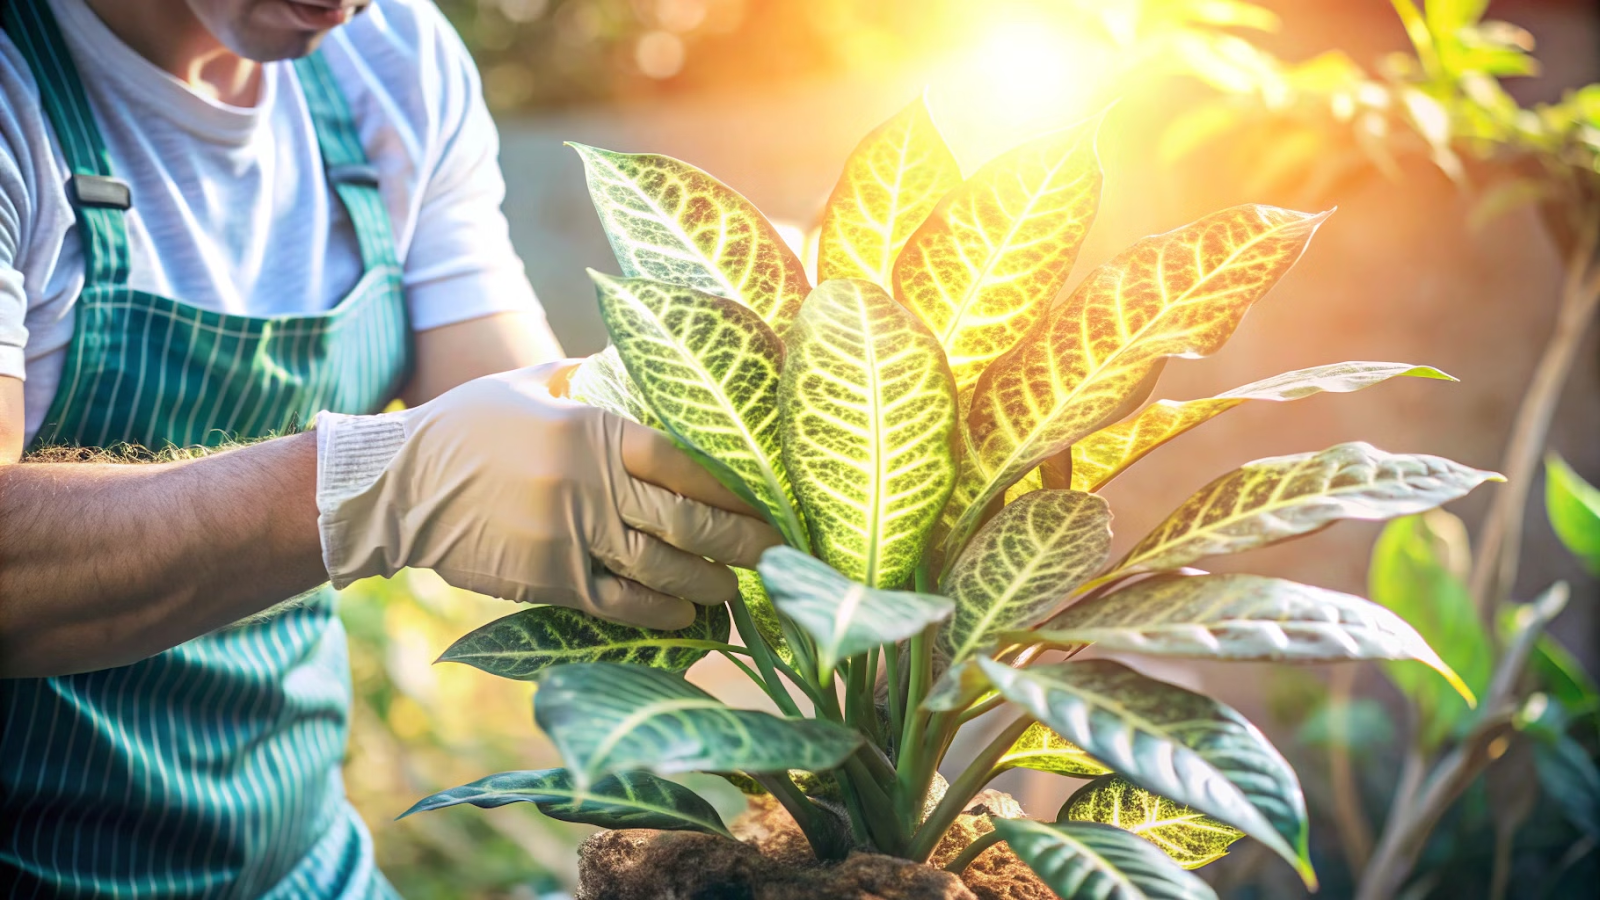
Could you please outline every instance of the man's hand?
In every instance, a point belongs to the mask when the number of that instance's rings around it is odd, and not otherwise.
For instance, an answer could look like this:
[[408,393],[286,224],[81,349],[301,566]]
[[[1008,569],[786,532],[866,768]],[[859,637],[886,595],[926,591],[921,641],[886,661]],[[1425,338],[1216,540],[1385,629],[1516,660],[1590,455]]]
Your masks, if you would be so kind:
[[721,563],[753,568],[762,550],[781,541],[777,533],[662,434],[608,413],[557,397],[573,362],[567,360],[471,381],[415,409],[378,416],[323,416],[319,421],[318,503],[325,564],[336,588],[367,575],[390,575],[407,565],[433,569],[454,586],[517,601],[556,604],[644,627],[673,630],[691,623],[695,604],[714,605],[733,599],[737,581]]

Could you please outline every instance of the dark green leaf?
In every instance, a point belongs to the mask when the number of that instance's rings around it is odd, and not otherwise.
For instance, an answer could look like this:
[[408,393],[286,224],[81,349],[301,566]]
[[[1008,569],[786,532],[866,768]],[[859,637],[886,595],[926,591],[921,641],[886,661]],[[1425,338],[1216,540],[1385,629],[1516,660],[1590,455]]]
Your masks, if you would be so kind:
[[1308,855],[1308,820],[1303,796],[1294,771],[1259,731],[1234,710],[1206,696],[1150,678],[1111,660],[1060,663],[1017,670],[981,656],[976,660],[1000,693],[1116,772],[1144,788],[1227,822],[1261,841],[1296,867],[1309,887],[1316,885]]
[[709,652],[725,647],[731,627],[726,606],[698,607],[693,624],[677,631],[656,631],[605,621],[565,607],[545,606],[522,610],[489,623],[461,637],[437,661],[465,663],[495,675],[516,680],[535,680],[540,672],[552,666],[576,662],[614,662],[683,672]]
[[607,663],[575,663],[549,669],[541,676],[534,703],[535,721],[550,737],[580,786],[620,771],[643,769],[666,775],[697,771],[739,771],[756,774],[802,769],[816,771],[836,767],[858,747],[862,738],[854,731],[827,721],[781,718],[762,712],[730,708],[677,675],[653,669]]
[[1600,841],[1600,774],[1594,761],[1578,742],[1566,735],[1551,743],[1536,743],[1534,749],[1535,767],[1540,785],[1557,804],[1572,823],[1592,839]]
[[559,820],[617,829],[639,828],[693,831],[731,836],[713,807],[693,791],[645,772],[624,772],[602,778],[585,791],[578,788],[565,768],[539,770],[503,772],[424,798],[398,817],[463,804],[489,809],[519,802],[532,802],[546,815]]

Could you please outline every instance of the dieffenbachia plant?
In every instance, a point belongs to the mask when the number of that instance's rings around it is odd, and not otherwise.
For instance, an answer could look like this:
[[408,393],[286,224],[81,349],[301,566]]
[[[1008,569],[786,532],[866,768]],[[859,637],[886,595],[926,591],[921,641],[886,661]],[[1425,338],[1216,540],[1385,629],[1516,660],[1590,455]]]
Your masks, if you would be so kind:
[[[1094,270],[1058,304],[1101,193],[1094,120],[1025,143],[964,178],[920,101],[882,125],[858,145],[825,208],[814,288],[796,256],[750,202],[702,171],[669,157],[576,147],[623,277],[593,274],[612,345],[583,364],[572,381],[573,396],[662,429],[781,530],[789,546],[770,549],[728,610],[708,610],[681,632],[647,632],[548,607],[516,612],[464,637],[442,657],[538,684],[534,716],[562,754],[565,769],[501,774],[425,799],[418,808],[527,801],[555,816],[599,825],[727,832],[704,801],[665,777],[698,770],[776,795],[825,860],[859,847],[925,862],[969,800],[997,774],[1016,767],[1092,779],[1052,821],[1008,820],[949,864],[958,871],[988,844],[1002,839],[1063,897],[1213,897],[1192,869],[1214,860],[1243,835],[1262,841],[1312,883],[1306,806],[1295,773],[1257,728],[1224,703],[1105,658],[1073,659],[1091,645],[1133,656],[1306,663],[1377,659],[1427,666],[1471,701],[1467,687],[1412,628],[1387,609],[1356,596],[1268,577],[1202,574],[1192,564],[1308,534],[1345,519],[1378,520],[1429,510],[1499,476],[1431,456],[1387,453],[1361,442],[1249,463],[1205,485],[1158,527],[1112,562],[1109,504],[1095,492],[1156,447],[1240,404],[1360,390],[1397,377],[1449,378],[1428,366],[1354,361],[1299,370],[1205,399],[1142,405],[1166,359],[1213,354],[1298,258],[1325,215],[1246,204],[1142,240]],[[723,652],[771,698],[779,714],[729,707],[682,676],[708,652]],[[1010,711],[996,738],[936,796],[937,771],[958,730],[997,706]]]

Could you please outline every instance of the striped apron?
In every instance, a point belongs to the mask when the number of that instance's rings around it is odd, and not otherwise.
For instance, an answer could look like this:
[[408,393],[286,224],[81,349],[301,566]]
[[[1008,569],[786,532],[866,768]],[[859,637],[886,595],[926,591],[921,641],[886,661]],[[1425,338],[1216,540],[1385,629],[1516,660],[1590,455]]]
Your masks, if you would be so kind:
[[[361,898],[394,896],[374,866],[370,836],[345,797],[340,770],[347,739],[350,692],[345,636],[326,588],[315,599],[255,624],[223,629],[130,666],[65,677],[0,680],[0,898]],[[115,179],[91,108],[45,0],[11,0],[4,13],[4,28],[29,63],[68,166],[87,272],[60,386],[35,445],[105,447],[125,442],[151,447],[209,445],[294,429],[321,409],[368,414],[392,397],[410,365],[410,332],[387,214],[346,104],[319,54],[296,61],[293,68],[317,132],[325,176],[351,222],[365,270],[352,291],[325,315],[255,318],[203,310],[128,286],[127,187]]]

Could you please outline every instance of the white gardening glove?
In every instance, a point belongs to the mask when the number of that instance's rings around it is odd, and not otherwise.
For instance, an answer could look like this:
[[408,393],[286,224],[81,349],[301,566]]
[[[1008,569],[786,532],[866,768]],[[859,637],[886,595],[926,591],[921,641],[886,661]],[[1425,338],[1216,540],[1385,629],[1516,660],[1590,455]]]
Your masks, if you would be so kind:
[[568,360],[477,379],[413,409],[369,417],[321,413],[317,419],[319,524],[325,564],[336,589],[369,575],[389,576],[407,566],[432,569],[453,586],[515,601],[565,606],[629,624],[658,629],[683,628],[693,620],[694,604],[721,605],[736,596],[736,578],[723,564],[754,568],[763,549],[780,542],[779,534],[659,432],[563,397],[566,377],[577,361]]

